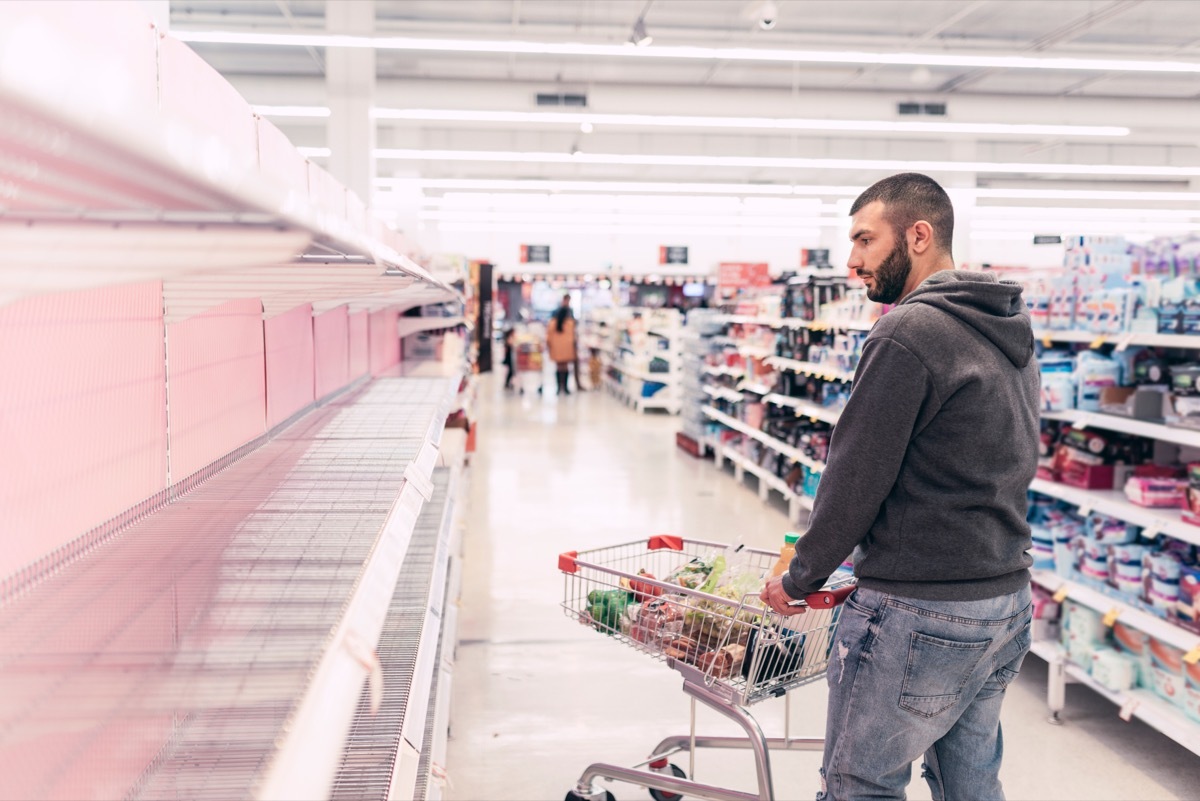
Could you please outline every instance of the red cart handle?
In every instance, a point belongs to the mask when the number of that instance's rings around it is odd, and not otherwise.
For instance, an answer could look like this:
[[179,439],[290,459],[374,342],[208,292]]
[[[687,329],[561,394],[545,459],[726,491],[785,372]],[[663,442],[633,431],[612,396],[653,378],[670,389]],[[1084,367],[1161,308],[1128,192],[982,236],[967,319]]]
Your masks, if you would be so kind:
[[856,587],[854,584],[834,590],[823,590],[804,596],[803,601],[808,607],[816,609],[829,609],[841,604],[852,594]]

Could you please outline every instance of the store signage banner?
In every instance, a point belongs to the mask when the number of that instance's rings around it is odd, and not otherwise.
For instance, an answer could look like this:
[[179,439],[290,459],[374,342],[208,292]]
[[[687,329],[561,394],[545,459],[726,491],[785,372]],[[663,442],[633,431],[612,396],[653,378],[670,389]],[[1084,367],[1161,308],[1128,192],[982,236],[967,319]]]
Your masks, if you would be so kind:
[[688,247],[684,246],[660,246],[659,253],[659,265],[688,265]]
[[721,263],[718,268],[718,283],[720,287],[737,288],[753,288],[769,286],[771,281],[766,263]]
[[526,245],[522,244],[520,251],[520,259],[521,263],[531,263],[550,264],[550,245]]

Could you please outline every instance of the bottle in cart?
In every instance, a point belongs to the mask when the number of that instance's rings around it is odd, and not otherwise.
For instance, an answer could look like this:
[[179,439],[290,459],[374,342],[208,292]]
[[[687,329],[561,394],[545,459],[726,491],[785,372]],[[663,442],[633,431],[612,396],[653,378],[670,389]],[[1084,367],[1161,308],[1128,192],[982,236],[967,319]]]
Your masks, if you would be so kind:
[[778,561],[773,568],[769,576],[771,578],[778,577],[788,571],[796,550],[795,546],[801,534],[794,532],[789,532],[785,534],[784,543],[780,550],[780,556]]

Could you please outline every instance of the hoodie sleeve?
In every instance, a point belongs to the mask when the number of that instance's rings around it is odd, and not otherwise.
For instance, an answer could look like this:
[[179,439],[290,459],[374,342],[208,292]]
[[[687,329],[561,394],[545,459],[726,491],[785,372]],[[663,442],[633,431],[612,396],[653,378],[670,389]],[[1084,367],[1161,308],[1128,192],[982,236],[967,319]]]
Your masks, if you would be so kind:
[[821,478],[808,530],[797,543],[796,554],[782,583],[787,594],[795,599],[817,590],[866,537],[896,481],[918,418],[930,403],[938,403],[931,376],[919,359],[907,348],[889,336],[869,339],[864,348],[849,400],[837,423],[831,440],[827,466]]

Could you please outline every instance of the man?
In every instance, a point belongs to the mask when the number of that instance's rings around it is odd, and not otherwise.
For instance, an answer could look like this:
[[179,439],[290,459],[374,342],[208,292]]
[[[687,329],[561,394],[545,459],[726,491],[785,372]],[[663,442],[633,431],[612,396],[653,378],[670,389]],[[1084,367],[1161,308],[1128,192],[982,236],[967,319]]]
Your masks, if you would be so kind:
[[849,401],[837,424],[807,532],[799,541],[789,571],[765,586],[762,601],[785,615],[800,612],[788,602],[817,589],[853,550],[858,587],[844,607],[831,651],[823,800],[904,798],[914,759],[924,755],[923,773],[938,801],[1002,800],[1000,708],[1006,685],[1015,677],[1030,644],[1029,529],[1025,522],[1027,489],[1036,471],[1039,379],[1030,320],[1019,287],[982,273],[954,271],[951,253],[953,209],[945,190],[927,176],[909,173],[889,177],[866,190],[852,206],[850,267],[863,279],[872,301],[900,304],[875,325],[866,342]]

